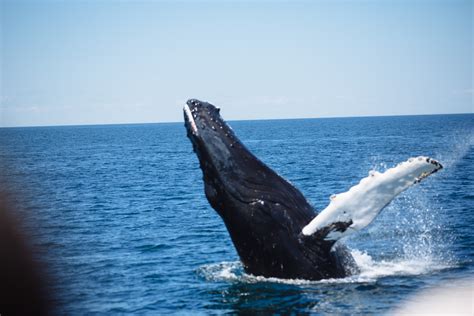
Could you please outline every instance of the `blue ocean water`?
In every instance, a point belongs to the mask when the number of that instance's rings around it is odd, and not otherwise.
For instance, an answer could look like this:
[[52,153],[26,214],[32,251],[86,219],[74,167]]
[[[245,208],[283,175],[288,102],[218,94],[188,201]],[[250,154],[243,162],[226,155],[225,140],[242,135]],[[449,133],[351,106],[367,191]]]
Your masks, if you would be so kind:
[[349,246],[362,270],[360,275],[344,279],[315,282],[258,278],[244,274],[237,255],[222,221],[209,205],[204,195],[201,171],[182,123],[129,125],[16,128],[0,129],[3,187],[15,193],[18,214],[39,255],[53,276],[54,300],[61,314],[85,314],[124,313],[149,314],[183,312],[207,314],[265,312],[329,314],[377,314],[390,312],[419,290],[474,276],[474,115],[455,115],[250,121],[229,122],[237,135],[258,157],[299,188],[319,211],[327,205],[331,194],[345,191],[367,175],[369,170],[383,170],[411,157],[421,155],[433,157],[443,163],[444,169],[403,194],[391,203],[367,229],[343,242]]

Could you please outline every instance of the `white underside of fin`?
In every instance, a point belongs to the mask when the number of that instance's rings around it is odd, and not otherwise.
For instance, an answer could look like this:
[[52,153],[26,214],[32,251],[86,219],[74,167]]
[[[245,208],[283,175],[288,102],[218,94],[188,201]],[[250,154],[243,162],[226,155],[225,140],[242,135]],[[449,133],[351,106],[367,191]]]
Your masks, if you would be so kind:
[[302,233],[305,235],[311,235],[319,231],[324,233],[324,239],[329,240],[337,240],[363,228],[370,224],[384,207],[388,204],[399,194],[412,185],[419,182],[426,177],[442,168],[442,166],[435,160],[422,156],[415,158],[411,158],[407,161],[400,164],[381,173],[375,171],[371,171],[368,177],[364,178],[356,185],[346,192],[331,196],[331,203],[307,225],[303,228]]

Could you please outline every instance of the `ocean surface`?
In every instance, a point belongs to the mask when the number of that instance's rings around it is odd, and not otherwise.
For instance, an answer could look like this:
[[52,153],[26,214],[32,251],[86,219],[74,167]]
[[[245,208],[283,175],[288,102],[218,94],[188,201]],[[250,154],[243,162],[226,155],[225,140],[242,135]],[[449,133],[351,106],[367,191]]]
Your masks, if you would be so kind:
[[360,274],[346,278],[318,281],[267,279],[245,274],[222,220],[209,205],[204,195],[201,171],[182,123],[131,125],[13,128],[0,129],[2,188],[14,192],[17,217],[23,221],[23,229],[52,276],[53,299],[60,313],[70,315],[97,314],[155,314],[173,313],[208,314],[265,312],[327,314],[386,314],[399,307],[419,291],[474,276],[474,115],[452,115],[245,121],[229,122],[237,135],[255,155],[300,189],[317,210],[324,209],[332,194],[346,191],[372,170],[382,171],[414,156],[423,155],[437,159],[444,165],[444,169],[400,195],[365,230],[342,241],[349,246],[361,270]]

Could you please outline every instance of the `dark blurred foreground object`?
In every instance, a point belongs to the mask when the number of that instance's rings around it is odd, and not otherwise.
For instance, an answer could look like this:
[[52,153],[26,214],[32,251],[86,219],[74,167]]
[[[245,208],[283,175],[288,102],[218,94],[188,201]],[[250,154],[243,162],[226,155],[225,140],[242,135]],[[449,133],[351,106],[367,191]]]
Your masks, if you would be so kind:
[[35,259],[31,250],[31,246],[27,241],[26,235],[21,233],[21,229],[19,224],[14,217],[13,209],[13,204],[10,204],[5,193],[0,192],[0,316],[17,315],[52,315],[49,297],[47,293],[44,270],[40,267],[39,262]]

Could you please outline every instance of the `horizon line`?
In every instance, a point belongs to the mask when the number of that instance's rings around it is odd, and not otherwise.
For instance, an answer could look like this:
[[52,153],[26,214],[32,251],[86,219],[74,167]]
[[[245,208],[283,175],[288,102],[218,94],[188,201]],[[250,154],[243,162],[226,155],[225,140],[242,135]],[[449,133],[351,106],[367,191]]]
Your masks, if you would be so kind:
[[[292,120],[303,120],[307,119],[311,120],[316,119],[338,119],[361,118],[390,117],[399,117],[422,116],[429,116],[452,115],[473,115],[474,113],[464,112],[457,113],[441,113],[419,114],[403,114],[381,115],[366,115],[344,116],[332,116],[310,117],[279,118],[263,118],[241,119],[229,119],[224,121],[230,122],[253,121],[269,121]],[[70,124],[62,124],[40,125],[22,125],[4,126],[0,126],[0,129],[19,128],[26,128],[69,127],[103,126],[124,125],[135,125],[158,124],[172,124],[181,123],[184,121],[156,121],[154,122],[128,122],[106,123],[90,123],[78,124],[74,123]]]

